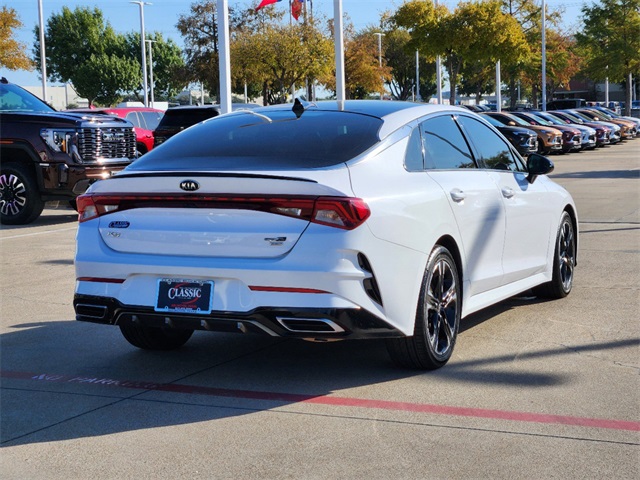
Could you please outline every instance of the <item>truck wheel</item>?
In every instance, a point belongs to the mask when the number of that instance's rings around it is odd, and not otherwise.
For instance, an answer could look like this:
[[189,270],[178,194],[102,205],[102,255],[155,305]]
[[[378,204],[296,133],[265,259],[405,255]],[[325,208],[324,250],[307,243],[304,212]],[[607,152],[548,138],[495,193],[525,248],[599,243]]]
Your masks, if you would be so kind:
[[40,196],[35,180],[24,165],[13,163],[2,164],[0,171],[0,205],[1,223],[7,225],[19,225],[31,223],[39,217],[44,207],[44,203]]

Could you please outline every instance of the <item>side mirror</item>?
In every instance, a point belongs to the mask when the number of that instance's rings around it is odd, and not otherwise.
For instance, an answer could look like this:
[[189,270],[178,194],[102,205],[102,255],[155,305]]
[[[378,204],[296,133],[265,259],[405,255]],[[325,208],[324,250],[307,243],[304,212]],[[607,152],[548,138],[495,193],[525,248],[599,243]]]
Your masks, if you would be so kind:
[[528,174],[527,179],[530,184],[534,182],[538,175],[546,175],[554,170],[554,165],[552,161],[546,157],[537,153],[533,153],[528,156],[527,162],[527,168]]

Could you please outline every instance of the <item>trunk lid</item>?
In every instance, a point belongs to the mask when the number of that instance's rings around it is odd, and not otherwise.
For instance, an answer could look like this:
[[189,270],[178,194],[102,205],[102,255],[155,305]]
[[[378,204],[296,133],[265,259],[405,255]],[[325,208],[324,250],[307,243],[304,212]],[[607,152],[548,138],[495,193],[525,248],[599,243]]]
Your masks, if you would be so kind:
[[[276,258],[291,250],[309,224],[309,220],[294,217],[298,210],[313,205],[313,198],[341,196],[345,195],[346,188],[336,189],[309,178],[309,172],[305,172],[306,177],[293,175],[197,173],[178,173],[164,173],[121,175],[96,184],[90,190],[95,199],[103,198],[107,206],[110,198],[119,203],[119,210],[99,217],[99,229],[102,239],[109,248],[121,253],[200,257]],[[328,175],[348,189],[348,175],[345,168],[335,170]]]

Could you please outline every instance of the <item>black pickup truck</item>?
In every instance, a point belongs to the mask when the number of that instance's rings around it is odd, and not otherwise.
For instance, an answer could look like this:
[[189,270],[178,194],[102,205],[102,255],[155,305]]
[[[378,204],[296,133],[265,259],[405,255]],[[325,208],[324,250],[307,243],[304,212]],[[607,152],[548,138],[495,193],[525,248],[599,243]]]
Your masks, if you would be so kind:
[[120,118],[80,113],[59,112],[19,86],[9,83],[3,76],[0,80],[0,211],[2,224],[13,225],[31,223],[39,217],[46,201],[58,200],[74,202],[75,197],[85,192],[91,183],[110,176],[123,169],[137,158],[136,139],[133,124]]

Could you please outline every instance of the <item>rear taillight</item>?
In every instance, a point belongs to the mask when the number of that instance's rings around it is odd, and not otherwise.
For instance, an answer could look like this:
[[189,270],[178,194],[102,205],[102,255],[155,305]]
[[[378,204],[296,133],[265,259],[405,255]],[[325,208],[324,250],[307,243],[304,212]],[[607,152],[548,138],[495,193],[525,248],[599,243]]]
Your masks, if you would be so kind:
[[94,196],[90,194],[85,194],[78,197],[77,196],[76,203],[79,215],[78,218],[79,223],[85,222],[103,215],[114,212],[120,209],[120,202],[118,197]]
[[288,196],[268,197],[249,195],[195,195],[167,194],[159,196],[128,194],[85,194],[76,198],[80,223],[114,212],[138,208],[189,208],[234,209],[261,211],[305,220],[311,222],[343,229],[351,230],[362,224],[371,215],[367,205],[362,199],[349,197],[328,197]]

